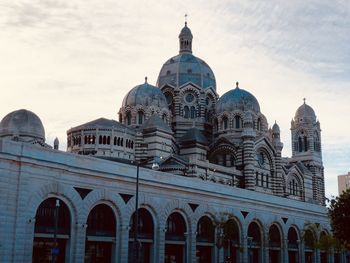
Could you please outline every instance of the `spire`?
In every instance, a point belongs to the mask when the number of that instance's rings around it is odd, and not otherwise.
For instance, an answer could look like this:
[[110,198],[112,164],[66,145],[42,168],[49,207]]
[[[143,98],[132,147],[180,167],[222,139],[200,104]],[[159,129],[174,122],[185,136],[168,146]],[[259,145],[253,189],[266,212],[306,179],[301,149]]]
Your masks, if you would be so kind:
[[239,82],[237,80],[236,84],[236,88],[239,88]]
[[188,28],[187,23],[187,14],[185,14],[185,25],[182,29],[179,36],[180,52],[181,53],[187,52],[192,53],[192,41],[193,37],[190,29]]
[[149,83],[147,81],[148,79],[146,75],[145,79],[145,83]]

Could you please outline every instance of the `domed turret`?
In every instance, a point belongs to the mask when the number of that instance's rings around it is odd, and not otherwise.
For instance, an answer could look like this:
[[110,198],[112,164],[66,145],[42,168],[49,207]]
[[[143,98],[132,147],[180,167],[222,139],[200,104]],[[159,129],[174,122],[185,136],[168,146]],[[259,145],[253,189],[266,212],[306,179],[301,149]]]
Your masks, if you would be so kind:
[[44,142],[45,140],[45,132],[44,127],[39,117],[34,113],[28,110],[22,109],[20,110],[14,111],[8,114],[4,117],[0,123],[0,137],[12,137],[10,138],[16,137],[24,141],[29,141],[38,140]]
[[192,39],[193,37],[191,31],[187,26],[187,21],[184,28],[181,31],[179,36],[180,48],[180,54],[171,58],[165,62],[161,69],[158,77],[157,86],[161,88],[167,84],[173,87],[180,87],[185,84],[189,82],[193,83],[199,87],[206,89],[212,87],[215,91],[216,87],[216,82],[215,77],[213,72],[206,62],[196,56],[192,55]]
[[56,137],[54,141],[54,149],[57,150],[59,149],[59,141],[57,137]]
[[145,78],[145,83],[138,85],[129,91],[126,95],[123,100],[122,105],[124,107],[130,106],[131,107],[139,105],[148,106],[154,105],[160,108],[166,108],[168,107],[166,99],[164,95],[160,89],[152,85],[151,85],[147,82],[147,78]]
[[275,122],[273,126],[272,127],[272,133],[275,134],[280,134],[280,130],[279,125]]
[[236,88],[227,92],[222,96],[221,96],[216,105],[216,113],[218,114],[225,111],[232,111],[236,110],[247,111],[252,111],[256,113],[260,113],[260,108],[259,104],[257,100],[252,94],[245,90],[238,87],[238,81],[236,84]]
[[192,53],[192,41],[193,37],[191,31],[187,26],[187,22],[185,22],[185,26],[184,27],[181,31],[179,35],[180,53],[187,52]]
[[146,120],[154,114],[158,114],[167,124],[171,118],[171,114],[169,110],[167,101],[165,96],[159,88],[152,85],[148,84],[146,76],[145,83],[137,86],[130,90],[124,98],[122,104],[122,106],[119,112],[119,121],[124,124],[130,126],[138,127],[143,124]]
[[310,120],[309,121],[315,122],[316,120],[316,116],[315,112],[312,107],[306,104],[305,100],[304,98],[304,103],[298,108],[295,114],[294,121],[299,122],[306,121]]

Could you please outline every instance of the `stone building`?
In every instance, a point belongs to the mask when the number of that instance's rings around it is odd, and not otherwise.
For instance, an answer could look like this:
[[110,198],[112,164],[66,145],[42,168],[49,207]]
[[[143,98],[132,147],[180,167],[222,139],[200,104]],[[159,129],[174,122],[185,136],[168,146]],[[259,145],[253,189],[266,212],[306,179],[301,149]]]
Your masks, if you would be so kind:
[[280,130],[277,122],[270,127],[257,99],[237,83],[234,88],[221,96],[217,93],[214,73],[206,62],[192,54],[193,35],[186,23],[179,36],[179,54],[167,60],[161,68],[156,86],[149,84],[146,78],[144,83],[136,86],[126,94],[119,111],[119,121],[100,118],[67,130],[67,152],[59,151],[59,141],[55,140],[53,148],[45,143],[45,131],[39,117],[29,110],[20,110],[7,114],[0,123],[0,195],[0,262],[47,262],[57,254],[58,262],[134,262],[138,256],[140,262],[223,262],[227,260],[234,262],[341,262],[343,256],[333,251],[321,251],[314,246],[321,236],[331,233],[325,205],[320,124],[313,109],[304,102],[297,110],[291,124],[293,150],[290,158],[281,157],[283,145],[280,139]]

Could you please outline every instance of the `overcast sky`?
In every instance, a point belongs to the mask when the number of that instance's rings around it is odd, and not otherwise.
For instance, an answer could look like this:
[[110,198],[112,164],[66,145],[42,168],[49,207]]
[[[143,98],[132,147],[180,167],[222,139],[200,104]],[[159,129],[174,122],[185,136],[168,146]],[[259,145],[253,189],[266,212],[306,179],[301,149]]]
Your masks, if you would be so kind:
[[281,136],[284,143],[283,156],[291,156],[290,122],[305,96],[306,103],[313,107],[321,124],[322,132],[323,159],[325,168],[326,192],[328,196],[337,194],[337,175],[350,172],[350,0],[247,1],[243,0],[227,1],[161,1],[157,0],[139,1],[106,0],[100,1],[74,0],[1,0],[0,5],[0,86],[1,92],[0,119],[13,110],[25,108],[34,112],[41,118],[46,130],[47,141],[50,145],[55,137],[59,137],[61,150],[66,148],[66,132],[69,128],[100,117],[116,119],[124,95],[133,87],[144,82],[144,77],[148,75],[148,81],[155,85],[160,68],[165,61],[178,53],[178,35],[184,24],[184,14],[188,13],[188,24],[192,31],[194,54],[207,62],[214,72],[217,82],[217,92],[221,95],[235,87],[235,82],[240,81],[240,87],[249,91],[258,99],[262,111],[271,126],[276,119],[281,129]]

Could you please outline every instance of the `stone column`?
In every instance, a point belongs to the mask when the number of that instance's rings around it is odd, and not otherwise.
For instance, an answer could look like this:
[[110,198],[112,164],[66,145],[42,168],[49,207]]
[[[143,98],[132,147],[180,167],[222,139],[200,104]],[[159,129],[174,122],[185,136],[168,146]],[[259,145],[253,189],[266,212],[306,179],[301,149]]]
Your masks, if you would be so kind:
[[153,262],[164,262],[165,252],[165,238],[166,228],[164,224],[161,224],[158,229],[157,231],[158,233],[158,239],[156,251],[157,251],[156,260]]
[[124,222],[120,227],[120,233],[119,237],[120,243],[119,248],[120,254],[119,252],[118,258],[120,258],[120,263],[128,263],[128,259],[129,241],[129,231],[130,227],[128,223]]
[[289,263],[288,250],[288,239],[286,238],[287,239],[283,239],[283,242],[281,250],[282,256],[282,260],[283,258],[282,262],[287,263]]
[[[196,243],[197,245],[196,239],[197,233],[196,231],[192,231],[189,236],[189,254],[188,252],[190,260],[188,262],[196,263]],[[192,226],[192,229],[196,229],[196,228]]]
[[[74,253],[74,260],[71,260],[71,262],[82,263],[84,262],[85,253],[85,249],[86,233],[87,224],[78,222],[75,226],[75,241],[74,239],[75,244],[73,244],[70,246],[75,248]],[[69,242],[73,242],[72,238]]]
[[248,263],[249,257],[248,252],[249,254],[248,241],[248,236],[244,236],[242,240],[242,241],[241,245],[242,243],[243,252],[241,256],[242,263]]
[[270,248],[269,243],[269,232],[267,227],[267,231],[265,228],[265,238],[263,238],[264,241],[261,247],[262,258],[263,258],[262,262],[266,262],[266,263],[270,262],[269,257],[270,256],[269,251]]
[[305,263],[305,247],[304,242],[299,241],[299,257],[300,261],[298,262],[302,263]]

